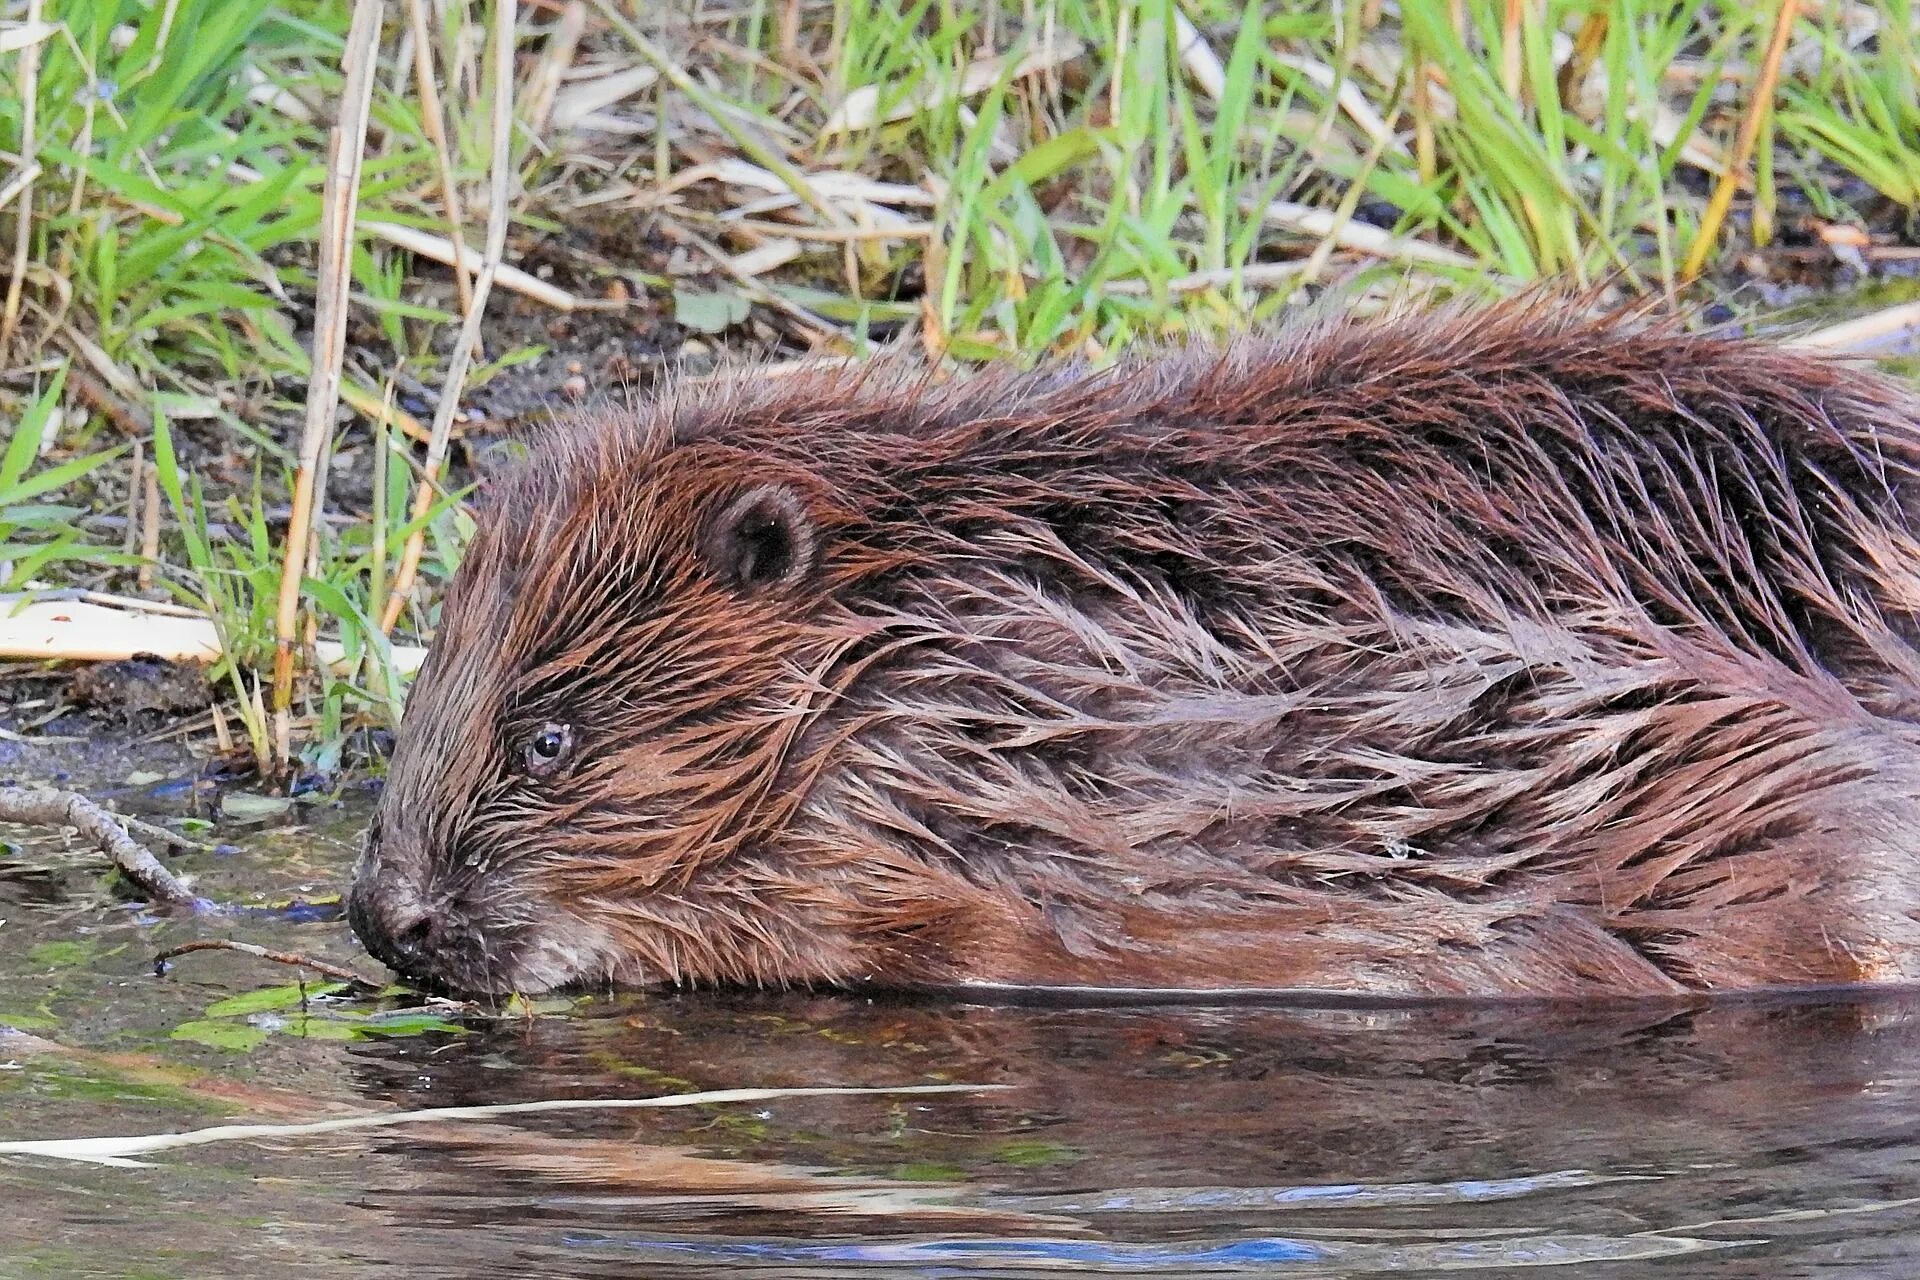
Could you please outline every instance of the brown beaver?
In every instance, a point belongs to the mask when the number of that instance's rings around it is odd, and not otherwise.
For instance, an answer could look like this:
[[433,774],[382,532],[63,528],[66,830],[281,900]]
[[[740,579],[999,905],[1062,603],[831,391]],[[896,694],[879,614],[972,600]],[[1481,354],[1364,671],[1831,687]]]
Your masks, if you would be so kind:
[[500,483],[445,602],[434,652],[417,681],[349,907],[372,952],[414,980],[467,992],[534,991],[572,983],[849,983],[1316,989],[1372,995],[1639,995],[1768,986],[1910,981],[1920,975],[1920,403],[1884,379],[1802,353],[1537,302],[1318,329],[1088,370],[992,373],[944,385],[888,368],[737,380],[565,426]]

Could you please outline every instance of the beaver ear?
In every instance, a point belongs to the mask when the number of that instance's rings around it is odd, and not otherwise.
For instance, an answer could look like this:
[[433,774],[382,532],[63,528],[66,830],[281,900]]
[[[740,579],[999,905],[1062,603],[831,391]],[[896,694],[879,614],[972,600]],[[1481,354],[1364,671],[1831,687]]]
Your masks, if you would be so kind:
[[744,591],[779,585],[790,585],[806,577],[815,568],[818,546],[817,532],[802,497],[784,484],[772,483],[757,486],[729,502],[711,523],[703,548],[709,564],[722,580]]

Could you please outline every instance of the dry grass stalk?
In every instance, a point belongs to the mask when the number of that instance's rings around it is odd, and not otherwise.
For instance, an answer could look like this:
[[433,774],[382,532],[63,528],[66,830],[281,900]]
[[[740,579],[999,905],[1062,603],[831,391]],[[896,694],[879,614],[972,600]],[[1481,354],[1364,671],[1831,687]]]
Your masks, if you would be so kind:
[[276,647],[273,686],[273,763],[282,768],[290,758],[290,706],[301,583],[305,573],[321,456],[331,436],[340,387],[351,279],[351,253],[379,35],[384,9],[384,0],[355,0],[343,55],[344,84],[339,116],[330,136],[319,242],[313,347],[304,429],[285,543],[275,623]]
[[413,47],[415,80],[420,103],[422,124],[436,155],[444,211],[451,234],[448,243],[462,314],[472,310],[472,287],[464,256],[463,218],[445,128],[444,117],[433,60],[432,44],[424,0],[407,0]]
[[1272,57],[1275,62],[1292,68],[1324,90],[1335,93],[1337,102],[1341,109],[1367,136],[1372,144],[1378,145],[1394,137],[1393,129],[1368,100],[1360,86],[1349,77],[1339,74],[1335,69],[1316,59],[1288,53],[1275,53]]
[[612,28],[655,68],[661,78],[702,110],[755,162],[778,177],[794,195],[834,226],[846,226],[845,218],[814,191],[803,175],[782,155],[739,122],[726,104],[692,76],[681,65],[647,37],[608,0],[593,0],[596,9]]
[[740,286],[740,292],[751,301],[782,313],[806,331],[810,339],[833,350],[843,352],[851,350],[851,343],[846,334],[830,322],[764,287],[750,275],[743,274],[736,266],[734,258],[718,245],[673,220],[662,218],[659,224],[660,232],[670,239],[697,249]]
[[1080,56],[1086,47],[1074,37],[1055,37],[1051,42],[1015,58],[1011,53],[975,60],[965,69],[957,85],[942,84],[932,91],[910,94],[890,106],[883,114],[880,110],[881,93],[879,85],[863,86],[852,91],[832,113],[821,128],[822,138],[865,129],[877,123],[892,123],[919,114],[955,97],[971,97],[985,92],[1005,76],[1012,81],[1054,70]]
[[[21,141],[20,150],[22,171],[18,178],[19,188],[16,196],[14,256],[4,299],[0,306],[0,358],[9,350],[19,317],[22,293],[31,254],[32,218],[32,185],[39,166],[35,165],[38,81],[42,37],[28,40],[20,49]],[[29,0],[25,25],[30,32],[42,28],[42,0]]]
[[13,174],[5,184],[0,184],[0,210],[4,210],[6,206],[23,193],[29,191],[34,182],[42,173],[42,168],[37,161],[27,163]]
[[1698,275],[1718,238],[1719,231],[1749,163],[1763,122],[1771,112],[1782,60],[1798,13],[1799,0],[1778,0],[1778,7],[1771,39],[1727,168],[1717,184],[1681,272],[1681,281],[1690,281]]
[[1398,237],[1380,228],[1339,218],[1335,212],[1288,201],[1274,201],[1264,207],[1263,216],[1269,223],[1288,228],[1323,241],[1331,240],[1335,247],[1384,258],[1427,263],[1432,265],[1477,270],[1480,265],[1474,258],[1439,245],[1409,237]]
[[593,78],[569,84],[557,93],[548,118],[553,130],[562,134],[580,127],[596,127],[615,122],[600,115],[604,109],[652,88],[659,80],[659,71],[650,65],[621,68]]
[[377,423],[384,423],[400,430],[411,438],[423,444],[431,439],[430,429],[404,410],[375,396],[370,392],[349,380],[343,380],[340,387],[340,398],[357,412]]
[[[487,234],[481,268],[474,283],[473,298],[450,356],[411,513],[413,521],[424,522],[434,503],[438,482],[463,388],[479,340],[486,304],[504,255],[509,224],[513,181],[512,150],[514,92],[513,59],[515,0],[494,0],[490,46],[493,77],[489,202]],[[411,590],[425,545],[425,528],[416,528],[407,539],[380,622],[382,631],[390,634]]]
[[[1246,266],[1210,269],[1168,279],[1163,286],[1168,294],[1177,295],[1235,286],[1246,288],[1263,288],[1297,281],[1308,269],[1308,259],[1250,264]],[[1109,281],[1103,288],[1107,294],[1122,296],[1151,296],[1154,287],[1150,281],[1133,279]]]
[[137,586],[143,592],[153,589],[155,567],[159,557],[161,500],[157,468],[150,464],[140,467],[141,498],[140,513],[140,567],[137,574]]
[[529,74],[523,95],[523,117],[531,134],[536,138],[544,137],[562,79],[573,64],[586,23],[587,12],[584,0],[568,0],[549,32],[540,56]]
[[1217,102],[1223,97],[1226,89],[1226,71],[1218,56],[1182,10],[1176,7],[1174,13],[1175,37],[1181,63],[1205,96]]

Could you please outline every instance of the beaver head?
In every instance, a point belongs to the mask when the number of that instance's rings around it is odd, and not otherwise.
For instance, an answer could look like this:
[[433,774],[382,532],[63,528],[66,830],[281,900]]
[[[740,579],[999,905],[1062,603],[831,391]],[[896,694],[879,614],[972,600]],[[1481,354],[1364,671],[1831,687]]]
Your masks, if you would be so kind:
[[[462,991],[531,992],[569,983],[947,981],[1156,986],[1303,986],[1375,992],[1648,991],[1883,976],[1919,968],[1914,877],[1917,545],[1904,506],[1920,460],[1911,402],[1876,380],[1778,349],[1523,307],[1358,325],[1135,361],[1104,373],[991,374],[941,385],[889,369],[738,379],[681,399],[564,424],[500,485],[444,601],[435,646],[415,686],[349,905],[353,926],[375,954],[412,978]],[[1873,831],[1895,854],[1834,857],[1834,831]]]

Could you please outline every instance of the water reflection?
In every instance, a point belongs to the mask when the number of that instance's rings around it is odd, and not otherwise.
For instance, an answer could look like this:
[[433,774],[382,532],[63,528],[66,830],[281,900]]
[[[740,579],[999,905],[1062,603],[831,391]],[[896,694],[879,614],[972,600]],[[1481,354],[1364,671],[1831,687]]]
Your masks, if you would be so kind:
[[357,1060],[358,1087],[387,1105],[622,1095],[663,1088],[967,1080],[1012,1086],[996,1094],[894,1100],[809,1099],[677,1115],[571,1114],[383,1139],[386,1175],[361,1201],[412,1230],[512,1226],[514,1245],[572,1273],[729,1274],[737,1272],[1007,1275],[1039,1271],[1331,1273],[1478,1271],[1611,1260],[1605,1274],[1777,1275],[1788,1260],[1903,1269],[1919,1219],[1912,1063],[1920,1062],[1920,1005],[1896,1000],[1722,1005],[1684,1009],[1078,1010],[886,1004],[824,997],[627,999],[584,1017],[511,1024],[457,1045],[389,1044]]

